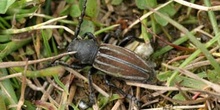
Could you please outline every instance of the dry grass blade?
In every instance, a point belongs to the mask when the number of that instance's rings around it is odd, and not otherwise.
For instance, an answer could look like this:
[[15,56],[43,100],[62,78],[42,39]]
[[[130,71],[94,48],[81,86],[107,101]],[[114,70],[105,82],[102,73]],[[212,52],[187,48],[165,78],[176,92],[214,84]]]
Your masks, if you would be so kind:
[[188,109],[190,110],[194,109],[192,110],[197,109],[205,108],[207,106],[205,105],[196,105],[188,106],[190,105],[186,106],[177,106],[163,107],[158,108],[144,109],[140,109],[143,110],[163,110],[167,109],[171,110],[176,109],[182,109],[187,110]]
[[220,6],[216,6],[208,7],[200,5],[195,4],[182,0],[172,0],[174,1],[185,6],[200,10],[207,11],[219,11],[220,10]]
[[216,84],[201,78],[193,73],[185,69],[180,68],[171,66],[168,65],[163,63],[162,65],[163,65],[170,69],[176,70],[185,75],[192,78],[203,82],[213,89],[214,90],[219,93],[220,93],[220,86]]
[[[27,63],[29,65],[38,63],[46,61],[53,60],[57,59],[63,56],[74,54],[77,52],[68,52],[66,53],[60,54],[56,56],[46,58],[35,60],[29,60]],[[26,61],[16,61],[12,62],[0,62],[0,68],[14,67],[21,66],[25,66],[26,64]]]
[[[187,70],[188,70],[196,68],[203,66],[210,65],[210,63],[207,59],[207,61],[203,61],[197,62],[190,64],[185,67],[183,68]],[[217,62],[220,62],[220,59],[216,59]]]
[[[66,70],[73,74],[77,77],[84,80],[84,81],[88,83],[88,79],[74,70],[71,68],[65,67]],[[104,96],[107,97],[109,97],[109,94],[104,91],[99,87],[95,84],[93,82],[94,89],[95,89]]]
[[[25,90],[27,85],[26,80],[26,76],[23,76],[22,79],[22,85],[21,92],[21,96],[18,103],[17,108],[17,110],[20,110],[23,104],[24,104],[25,98]],[[28,66],[28,62],[27,64],[28,60],[26,60],[26,64],[25,68],[24,73],[26,73]]]
[[[220,35],[218,26],[220,6],[220,0],[169,0],[165,1],[161,0],[69,0],[42,0],[37,2],[33,2],[14,0],[9,7],[5,8],[6,13],[1,13],[0,22],[0,98],[0,110],[4,101],[5,108],[14,110],[27,109],[26,105],[31,108],[39,110],[44,109],[62,110],[67,109],[82,109],[81,101],[91,109],[98,110],[136,110],[137,100],[141,101],[141,109],[145,110],[198,109],[220,109],[219,103],[220,95],[220,86],[217,78],[220,78],[220,64],[219,43]],[[149,59],[152,63],[146,64],[151,68],[144,68],[140,76],[148,76],[143,72],[156,71],[154,75],[149,72],[150,76],[154,77],[157,81],[151,84],[139,82],[133,76],[129,81],[123,80],[132,75],[136,75],[137,71],[129,73],[132,67],[139,69],[140,64],[131,65],[137,61],[135,60],[131,63],[126,63],[135,58],[130,56],[125,62],[109,60],[99,66],[108,65],[106,71],[100,70],[94,65],[94,60],[86,64],[82,60],[87,57],[82,55],[76,55],[75,52],[61,53],[71,50],[65,48],[78,47],[77,51],[84,50],[83,46],[76,43],[82,41],[87,46],[91,45],[85,41],[90,39],[90,35],[82,36],[89,31],[94,35],[93,40],[97,39],[99,45],[94,45],[99,48],[106,44],[110,45],[121,44],[120,48],[127,48],[146,59],[146,54],[142,55],[142,52],[148,52],[148,47],[152,48],[153,52]],[[110,75],[109,81],[127,94],[120,94],[121,92],[110,86],[106,85],[106,80],[101,76],[104,74]],[[125,73],[121,74],[117,71],[111,71],[110,67],[120,67],[125,64],[129,66]],[[101,52],[100,48],[97,52],[92,49],[85,49],[86,52],[94,52],[93,58],[98,59]],[[62,57],[63,65],[48,65]],[[91,102],[91,92],[94,92],[94,106],[87,102]],[[92,84],[90,84],[87,76],[92,73]],[[75,32],[80,33],[76,35],[80,38],[74,39]],[[115,59],[121,56],[116,54],[113,58],[108,59]],[[119,66],[110,64],[116,61]],[[75,40],[78,42],[74,42],[75,46],[69,45]],[[3,0],[3,4],[11,1]],[[95,67],[98,71],[92,71]],[[89,88],[93,85],[94,90]],[[145,42],[140,42],[143,38]],[[141,48],[141,52],[137,52]],[[26,102],[30,102],[29,106]]]
[[[126,84],[133,86],[135,86],[147,89],[153,90],[157,91],[155,90],[170,91],[179,91],[179,88],[177,87],[173,87],[159,86],[147,84],[140,83],[136,82],[126,81]],[[209,91],[196,89],[181,87],[181,90],[184,91],[193,91],[205,93],[211,95],[215,97],[220,98],[220,94],[218,93]]]
[[[123,31],[123,35],[127,33],[131,28],[140,22],[148,17],[152,14],[153,14],[153,11],[151,11],[145,14],[135,21],[130,25],[129,26],[128,28]],[[169,1],[160,6],[154,9],[157,10],[158,10],[166,6],[171,3],[172,3],[172,0]]]

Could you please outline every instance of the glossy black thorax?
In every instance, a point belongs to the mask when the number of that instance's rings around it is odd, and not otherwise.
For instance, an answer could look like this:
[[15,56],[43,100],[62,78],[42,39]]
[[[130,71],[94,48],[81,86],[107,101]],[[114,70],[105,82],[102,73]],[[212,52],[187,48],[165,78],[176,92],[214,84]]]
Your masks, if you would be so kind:
[[92,39],[87,39],[83,40],[73,40],[69,45],[67,51],[69,52],[74,51],[78,52],[77,53],[73,55],[77,60],[78,60],[79,64],[87,64],[92,65],[97,54],[99,47],[97,43]]

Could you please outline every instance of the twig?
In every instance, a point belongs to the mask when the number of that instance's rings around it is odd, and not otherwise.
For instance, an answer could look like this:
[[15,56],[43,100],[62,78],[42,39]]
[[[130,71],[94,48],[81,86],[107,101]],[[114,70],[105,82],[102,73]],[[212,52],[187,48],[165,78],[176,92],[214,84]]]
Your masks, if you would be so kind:
[[187,76],[192,78],[203,82],[209,86],[214,90],[219,93],[220,93],[220,86],[216,84],[213,83],[201,78],[193,73],[185,69],[180,68],[171,66],[168,65],[163,63],[162,65],[163,65],[171,69],[176,70]]
[[36,28],[37,30],[44,29],[57,29],[58,28],[59,29],[60,28],[65,30],[71,34],[74,35],[75,33],[70,29],[64,26],[58,25],[47,25],[43,26]]
[[[31,60],[27,62],[28,65],[35,64],[41,62],[52,60],[58,59],[59,58],[63,56],[74,54],[77,53],[75,51],[73,52],[69,52],[57,55],[57,56],[50,57],[36,60]],[[15,61],[13,62],[1,62],[0,64],[0,68],[14,67],[21,66],[25,66],[26,65],[26,61]]]
[[173,106],[172,108],[172,106],[168,108],[166,107],[155,108],[147,109],[140,109],[143,110],[163,110],[167,109],[171,110],[176,109],[193,109],[200,108],[204,108],[207,106],[203,105],[194,105],[190,106],[188,105],[186,106]]
[[16,73],[2,77],[0,77],[0,81],[11,78],[22,76],[22,72],[18,73]]
[[[202,61],[194,63],[192,63],[188,65],[185,67],[183,68],[189,70],[191,69],[194,69],[198,67],[209,65],[210,65],[210,63],[207,59],[206,61]],[[216,59],[217,62],[220,62],[220,59]]]
[[[66,67],[65,68],[66,70],[73,74],[77,77],[84,80],[84,81],[88,83],[88,79],[74,70],[72,68]],[[93,82],[93,85],[94,89],[95,89],[104,96],[107,97],[109,97],[109,94],[104,91],[99,87],[95,84]]]
[[[27,85],[26,79],[26,76],[24,76],[26,75],[22,76],[22,84],[20,97],[19,101],[17,105],[17,110],[20,110],[22,106],[24,103],[25,97],[24,99],[25,95],[24,97],[25,94],[25,90]],[[27,71],[28,65],[27,61],[28,63],[28,59],[27,58],[25,62],[26,62],[25,70],[24,68],[24,73],[28,72]]]
[[[129,31],[132,27],[140,22],[144,19],[148,17],[150,15],[154,13],[155,12],[151,11],[147,13],[142,16],[132,23],[128,28],[123,31],[123,35]],[[172,2],[174,1],[171,0],[169,1],[166,3],[165,3],[162,5],[154,9],[156,11],[166,6]]]
[[182,0],[172,0],[174,1],[185,6],[200,10],[207,11],[219,11],[220,10],[220,6],[216,6],[208,7],[200,5],[195,4]]
[[[159,86],[147,84],[145,84],[137,82],[126,81],[127,86],[128,85],[135,86],[148,89],[153,90],[161,90],[166,91],[164,90],[169,91],[178,91],[180,90],[176,87],[173,87]],[[212,95],[216,97],[219,97],[220,99],[220,94],[218,93],[213,92],[209,91],[202,90],[196,89],[191,88],[181,87],[181,90],[186,91],[194,91],[208,94]]]
[[46,29],[51,28],[49,29],[57,28],[61,28],[65,29],[65,30],[73,35],[74,35],[74,32],[70,29],[64,26],[58,25],[46,25],[56,21],[66,18],[68,16],[64,16],[62,17],[55,18],[39,24],[33,26],[25,27],[27,28],[17,29],[8,29],[1,32],[4,34],[15,34],[29,31],[42,29]]

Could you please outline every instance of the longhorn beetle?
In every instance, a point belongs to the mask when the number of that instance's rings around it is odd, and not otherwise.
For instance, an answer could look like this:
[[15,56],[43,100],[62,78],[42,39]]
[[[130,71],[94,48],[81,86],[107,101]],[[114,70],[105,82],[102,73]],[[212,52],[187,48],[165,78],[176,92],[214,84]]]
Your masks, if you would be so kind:
[[[83,18],[85,15],[86,6],[87,0],[85,0],[84,3],[81,16],[79,18],[79,23],[77,28],[76,29],[75,33],[75,37],[71,43],[70,41],[70,43],[67,50],[69,52],[74,51],[78,52],[72,56],[78,61],[77,63],[70,66],[74,68],[78,68],[89,65],[94,67],[96,69],[101,71],[110,76],[125,80],[139,81],[141,82],[148,83],[154,80],[155,80],[155,73],[153,68],[140,57],[133,52],[129,50],[122,47],[117,46],[108,44],[99,44],[93,34],[89,32],[85,33],[82,37],[82,39],[78,39],[78,35],[80,31],[81,25],[83,21]],[[88,39],[84,39],[87,35]],[[91,83],[91,81],[89,78],[89,83]],[[128,97],[130,96],[125,95]]]

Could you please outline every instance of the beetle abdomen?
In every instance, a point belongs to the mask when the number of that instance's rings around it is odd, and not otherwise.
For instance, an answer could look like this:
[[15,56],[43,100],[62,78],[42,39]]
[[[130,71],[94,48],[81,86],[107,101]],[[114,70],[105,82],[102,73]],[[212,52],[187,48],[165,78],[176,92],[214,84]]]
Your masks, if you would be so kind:
[[93,64],[94,67],[108,74],[109,75],[120,78],[123,78],[129,80],[134,80],[147,82],[151,81],[155,77],[153,69],[141,58],[133,52],[127,49],[117,46],[105,44],[101,45],[98,52]]

